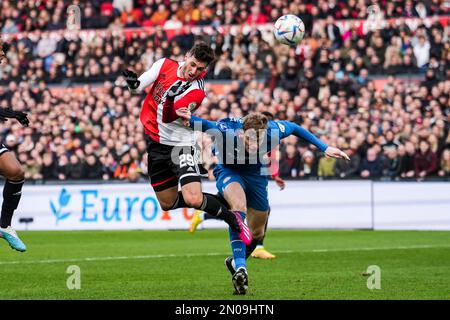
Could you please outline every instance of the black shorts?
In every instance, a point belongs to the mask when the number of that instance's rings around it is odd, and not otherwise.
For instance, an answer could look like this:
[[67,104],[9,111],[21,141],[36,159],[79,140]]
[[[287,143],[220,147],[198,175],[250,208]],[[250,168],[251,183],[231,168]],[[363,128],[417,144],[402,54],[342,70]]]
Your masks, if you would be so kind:
[[1,155],[6,152],[10,150],[3,144],[0,144],[0,155]]
[[158,192],[178,185],[178,181],[182,186],[192,182],[200,182],[202,176],[208,176],[207,172],[199,162],[200,151],[197,146],[187,146],[183,147],[164,145],[153,140],[147,136],[148,168],[148,173],[151,184],[155,192]]

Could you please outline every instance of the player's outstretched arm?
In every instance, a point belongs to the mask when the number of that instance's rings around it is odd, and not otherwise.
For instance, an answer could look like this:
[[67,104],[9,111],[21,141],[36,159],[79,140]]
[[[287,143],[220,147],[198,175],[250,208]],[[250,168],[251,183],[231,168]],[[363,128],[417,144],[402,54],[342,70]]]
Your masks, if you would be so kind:
[[151,68],[138,77],[136,73],[132,71],[127,69],[121,72],[125,79],[127,84],[131,91],[135,93],[141,93],[143,90],[154,82],[155,82],[159,75],[162,66],[166,58],[161,59],[156,61],[151,67]]
[[189,124],[192,129],[204,132],[211,129],[218,129],[216,122],[206,120],[202,118],[194,116],[191,116]]
[[18,120],[23,126],[28,126],[29,124],[29,120],[26,113],[19,111],[15,111],[11,108],[0,108],[0,121],[5,122],[9,118]]
[[300,126],[294,123],[287,121],[279,121],[278,125],[282,134],[281,139],[282,139],[292,134],[296,136],[304,139],[315,146],[326,154],[326,156],[336,158],[343,158],[347,160],[351,160],[350,159],[347,154],[341,150],[337,148],[329,146],[313,134],[307,130]]
[[176,115],[185,120],[185,125],[190,127],[194,130],[196,131],[200,131],[204,132],[210,129],[217,129],[217,125],[215,122],[206,120],[202,118],[195,116],[193,116],[188,108],[180,108],[175,111]]

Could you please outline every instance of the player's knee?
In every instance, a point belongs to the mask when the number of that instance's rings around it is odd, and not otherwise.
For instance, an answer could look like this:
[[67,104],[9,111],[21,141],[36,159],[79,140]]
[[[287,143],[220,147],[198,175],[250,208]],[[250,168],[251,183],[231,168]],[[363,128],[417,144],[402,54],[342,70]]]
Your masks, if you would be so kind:
[[235,201],[233,200],[231,204],[231,209],[232,211],[236,211],[247,212],[246,202],[245,201],[235,200]]
[[5,175],[8,180],[19,181],[25,179],[25,173],[21,166],[18,165],[13,167],[6,172],[5,171]]
[[167,211],[171,210],[174,204],[174,203],[169,202],[165,201],[161,201],[160,199],[159,203],[161,207],[161,208],[163,211]]
[[200,208],[203,202],[203,193],[187,192],[185,193],[187,194],[183,193],[183,197],[185,202],[188,207],[193,208]]

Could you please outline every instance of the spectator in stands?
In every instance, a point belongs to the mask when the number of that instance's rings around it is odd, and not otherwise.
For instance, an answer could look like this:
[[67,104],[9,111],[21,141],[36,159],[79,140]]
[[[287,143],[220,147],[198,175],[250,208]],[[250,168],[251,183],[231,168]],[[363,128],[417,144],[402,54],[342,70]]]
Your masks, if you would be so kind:
[[105,150],[107,154],[103,155],[100,159],[100,161],[102,164],[102,173],[103,171],[102,179],[105,180],[110,180],[114,178],[114,173],[116,166],[117,168],[117,163],[112,155],[113,154],[108,153],[108,149]]
[[398,147],[398,143],[393,140],[395,140],[395,136],[393,131],[392,130],[388,130],[385,135],[385,140],[382,146],[383,151],[385,152],[389,149],[393,149],[391,148],[397,149]]
[[68,158],[65,154],[61,154],[58,160],[58,179],[61,180],[67,180],[68,173],[69,167],[69,163]]
[[337,178],[346,179],[356,177],[359,169],[360,163],[360,157],[357,151],[357,144],[356,140],[351,140],[350,145],[348,149],[343,149],[350,158],[350,162],[344,159],[337,159],[335,165],[334,170]]
[[304,152],[301,159],[302,159],[300,167],[299,177],[304,178],[312,178],[317,177],[317,163],[314,155],[312,151],[306,150],[308,151]]
[[383,173],[383,162],[380,157],[379,157],[375,148],[369,148],[367,151],[367,155],[362,161],[360,168],[360,175],[362,178],[377,179],[381,177]]
[[94,154],[91,154],[86,157],[86,161],[85,161],[83,170],[84,172],[83,178],[90,180],[92,179],[94,180],[98,180],[102,179],[103,172],[101,163],[98,159]]
[[52,153],[46,152],[43,156],[42,161],[41,174],[42,178],[44,181],[49,180],[57,180],[58,178],[58,169],[53,157]]
[[[135,1],[133,10],[125,10],[115,20],[110,3],[80,2],[81,12],[88,12],[95,27],[107,26],[97,18],[103,15],[111,26],[97,33],[79,33],[65,39],[63,33],[47,31],[45,26],[54,29],[59,25],[65,28],[65,8],[57,9],[52,2],[32,2],[23,17],[17,14],[22,10],[5,10],[5,2],[14,9],[22,2],[1,1],[0,28],[10,18],[22,33],[17,37],[12,35],[12,46],[8,54],[9,66],[0,68],[0,103],[2,107],[12,106],[30,113],[35,127],[19,130],[11,121],[0,125],[2,136],[16,136],[15,149],[25,161],[32,156],[44,167],[49,161],[45,154],[53,151],[59,179],[67,179],[68,158],[75,154],[84,168],[90,154],[95,154],[102,167],[102,179],[114,179],[114,173],[124,157],[115,143],[139,149],[139,157],[132,156],[132,162],[139,166],[144,162],[145,147],[140,147],[144,135],[138,119],[141,97],[132,97],[122,87],[121,69],[125,64],[141,74],[163,55],[179,59],[197,38],[211,42],[217,55],[217,61],[206,77],[232,81],[224,86],[224,93],[210,89],[198,113],[213,120],[229,116],[243,116],[252,111],[271,111],[277,118],[294,121],[336,143],[337,136],[345,136],[346,144],[356,139],[359,157],[364,160],[368,148],[375,148],[381,158],[392,144],[398,145],[402,178],[414,173],[414,163],[408,150],[414,150],[420,139],[428,140],[437,158],[441,159],[443,150],[450,147],[450,137],[447,142],[449,117],[448,106],[450,67],[450,56],[446,39],[448,33],[437,19],[427,26],[389,22],[387,29],[364,34],[364,30],[338,20],[330,21],[343,31],[340,37],[345,43],[336,50],[328,39],[328,27],[318,17],[347,18],[347,14],[365,19],[366,13],[361,3],[354,1],[339,4],[339,10],[328,4],[292,5],[273,0],[267,5],[256,2],[260,12],[273,20],[287,10],[311,17],[314,38],[307,38],[296,48],[278,44],[274,45],[253,26],[248,34],[245,29],[231,33],[229,29],[212,29],[207,33],[191,27],[203,23],[246,24],[253,7],[232,0],[226,5],[201,1],[193,7],[190,1],[174,1],[163,7],[168,16],[160,22],[165,23],[182,8],[188,12],[181,17],[185,29],[167,34],[160,25],[153,29],[131,33],[121,30],[129,18],[134,26],[152,17],[162,2]],[[409,73],[411,78],[418,69],[413,43],[422,36],[430,43],[427,71],[423,83],[407,82],[391,77],[380,92],[371,77],[374,73],[385,74]],[[389,14],[402,17],[406,2],[396,2]],[[441,3],[425,4],[430,14],[445,12]],[[87,147],[95,127],[95,152]],[[313,152],[312,169],[320,160],[322,154]],[[396,56],[393,66],[383,67],[390,56]],[[84,83],[97,83],[92,87],[70,89]],[[62,83],[70,88],[62,90],[52,85]],[[57,43],[50,46],[43,45],[48,39]],[[302,155],[312,150],[303,148]],[[437,161],[436,173],[442,164]],[[296,146],[297,140],[288,143]],[[298,173],[303,170],[300,163]],[[27,33],[37,29],[35,34]]]
[[400,167],[399,172],[401,177],[404,178],[413,178],[415,174],[414,162],[414,158],[416,153],[416,148],[415,148],[413,143],[408,141],[404,144],[406,145],[401,145],[398,152],[400,156]]
[[413,39],[413,40],[412,44],[415,57],[417,61],[417,66],[420,68],[424,68],[428,64],[430,56],[430,49],[431,47],[429,42],[425,37],[424,35],[420,35],[417,39]]
[[112,3],[114,9],[120,12],[130,12],[133,8],[133,1],[131,0],[113,0]]
[[138,170],[137,172],[138,167],[136,163],[132,161],[131,157],[128,151],[122,155],[121,156],[121,161],[120,165],[117,166],[114,172],[114,178],[121,179],[127,179],[130,181],[137,181],[139,177]]
[[260,5],[260,1],[256,1],[255,4],[252,5],[250,10],[251,12],[248,17],[247,19],[247,23],[250,25],[255,24],[261,24],[266,23],[268,22],[268,18],[265,14],[261,12]]
[[25,179],[34,180],[38,180],[42,178],[42,176],[40,172],[41,170],[41,165],[35,158],[31,157],[29,157],[25,162],[24,167],[25,175]]
[[162,26],[168,18],[170,13],[169,12],[166,8],[164,4],[159,4],[159,5],[156,12],[155,11],[150,20],[153,25],[160,25]]
[[429,142],[425,140],[421,140],[419,146],[419,150],[415,155],[414,160],[415,176],[420,179],[427,177],[436,173],[437,167],[437,157],[435,153],[430,150],[430,146]]
[[84,174],[83,167],[83,163],[82,163],[77,155],[74,154],[70,156],[69,161],[67,172],[67,179],[73,180],[82,179]]
[[386,171],[385,175],[391,179],[391,180],[395,180],[396,178],[400,176],[401,162],[400,156],[398,154],[397,148],[390,147],[387,151],[386,167]]
[[300,172],[301,158],[299,153],[296,147],[291,144],[287,144],[285,150],[285,151],[282,155],[280,162],[280,168],[279,173],[281,178],[297,178]]
[[400,43],[400,39],[395,36],[391,38],[389,47],[388,45],[385,52],[384,67],[385,69],[389,67],[392,63],[393,58],[396,58],[398,62],[399,61],[401,60],[400,51],[401,50]]
[[399,73],[411,73],[413,74],[417,72],[418,70],[417,63],[415,60],[411,55],[407,54],[403,57],[403,61],[399,68],[394,72]]
[[450,149],[445,149],[442,154],[441,160],[440,163],[440,168],[441,168],[438,173],[439,176],[442,177],[450,177]]
[[329,15],[326,19],[326,34],[328,38],[332,43],[332,49],[336,49],[341,47],[343,42],[339,28],[335,23],[333,16]]
[[3,28],[2,29],[2,33],[14,33],[19,32],[19,29],[16,24],[14,24],[13,20],[9,19],[7,19],[4,24]]
[[[205,21],[215,20],[214,25],[233,24],[239,23],[249,25],[253,23],[270,23],[283,14],[289,13],[298,15],[304,21],[307,33],[313,31],[313,21],[330,17],[337,19],[367,19],[367,4],[363,1],[355,1],[339,2],[337,6],[334,1],[330,2],[313,2],[308,4],[292,2],[281,2],[277,0],[257,1],[251,5],[234,0],[228,1],[226,6],[220,1],[216,2],[207,0],[202,0],[193,2],[189,0],[175,0],[168,2],[152,1],[113,0],[115,1],[79,1],[75,3],[80,6],[82,11],[87,7],[91,7],[94,14],[101,20],[105,18],[110,22],[122,14],[131,15],[137,24],[144,24],[148,19],[140,19],[149,8],[156,10],[156,6],[162,3],[167,6],[168,19],[173,15],[177,15],[179,20],[185,25],[204,25]],[[50,17],[57,17],[58,22],[65,24],[65,13],[69,5],[75,4],[66,0],[56,2],[52,1],[42,2],[38,1],[30,2],[25,8],[23,0],[16,1],[4,0],[0,12],[0,29],[13,28],[14,32],[19,31],[31,31],[49,26]],[[388,2],[380,8],[387,18],[405,17],[410,18],[429,16],[448,13],[448,8],[445,1],[437,1],[426,3],[419,2],[415,4],[410,1],[397,1],[393,3]],[[102,21],[97,27],[105,26]],[[62,24],[61,29],[66,28]],[[388,35],[385,39],[391,39]],[[127,22],[125,17],[123,23]]]
[[336,158],[322,157],[321,157],[319,161],[318,168],[318,177],[325,178],[331,178],[336,176],[335,169]]

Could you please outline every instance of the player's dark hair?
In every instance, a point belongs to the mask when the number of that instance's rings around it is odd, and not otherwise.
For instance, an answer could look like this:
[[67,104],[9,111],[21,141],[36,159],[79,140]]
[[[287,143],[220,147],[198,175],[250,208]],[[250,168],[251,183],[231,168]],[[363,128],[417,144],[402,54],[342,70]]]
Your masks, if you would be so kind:
[[265,111],[261,113],[269,119],[267,120],[274,120],[274,115],[271,113],[267,111]]
[[244,117],[243,122],[243,127],[244,131],[248,130],[249,129],[253,129],[257,131],[267,129],[268,123],[268,118],[264,115],[260,113],[254,113],[248,115]]
[[188,54],[189,54],[195,57],[198,61],[206,63],[209,65],[211,63],[215,60],[215,56],[214,52],[210,46],[203,42],[198,42],[200,43],[196,43],[189,51]]

